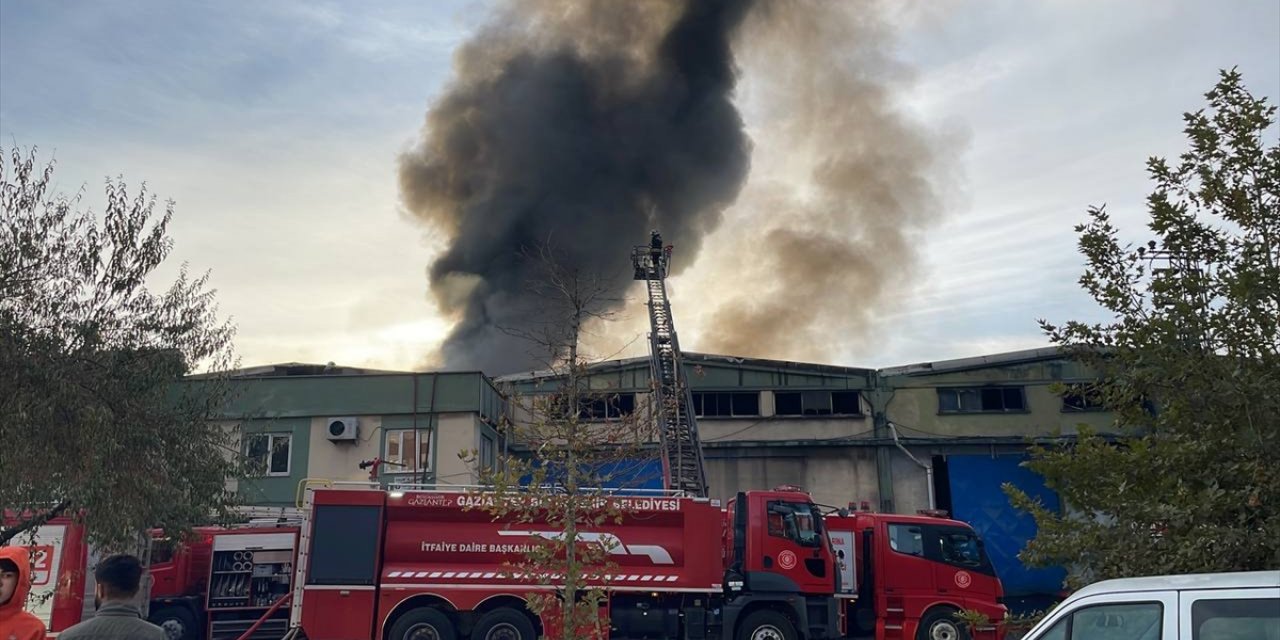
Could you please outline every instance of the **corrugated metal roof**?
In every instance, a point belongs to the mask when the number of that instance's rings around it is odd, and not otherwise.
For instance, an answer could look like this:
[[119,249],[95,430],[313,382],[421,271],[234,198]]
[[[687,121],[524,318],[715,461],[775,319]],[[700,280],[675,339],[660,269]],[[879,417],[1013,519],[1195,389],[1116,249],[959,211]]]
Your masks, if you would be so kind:
[[[772,370],[792,370],[811,373],[865,376],[874,373],[873,369],[800,362],[692,352],[683,352],[682,357],[685,364],[716,364],[734,367],[754,368]],[[601,373],[638,366],[647,366],[649,356],[642,356],[601,362],[592,364],[587,367],[588,373]],[[541,370],[504,375],[494,378],[498,382],[516,382],[553,377],[559,374],[551,370]]]
[[1066,356],[1059,348],[1050,346],[1039,348],[949,360],[919,363],[881,369],[879,372],[881,376],[924,375],[986,368],[1006,365],[1060,359]]

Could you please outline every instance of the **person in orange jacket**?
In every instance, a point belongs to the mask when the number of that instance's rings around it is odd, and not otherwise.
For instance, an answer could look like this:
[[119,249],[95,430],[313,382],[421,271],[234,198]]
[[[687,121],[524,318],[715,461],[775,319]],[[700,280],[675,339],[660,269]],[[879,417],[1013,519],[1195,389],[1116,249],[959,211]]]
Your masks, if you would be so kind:
[[24,609],[31,582],[29,553],[26,548],[13,546],[0,547],[0,640],[44,640],[46,633],[45,625],[39,618]]

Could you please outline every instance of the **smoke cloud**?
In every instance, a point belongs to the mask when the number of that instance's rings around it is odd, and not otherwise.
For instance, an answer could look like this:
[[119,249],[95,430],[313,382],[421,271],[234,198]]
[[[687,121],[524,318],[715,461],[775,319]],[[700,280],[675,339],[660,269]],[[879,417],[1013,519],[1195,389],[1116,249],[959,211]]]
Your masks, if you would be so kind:
[[531,292],[530,271],[519,253],[551,240],[561,261],[585,273],[605,274],[618,300],[631,282],[627,257],[631,245],[646,242],[648,230],[657,228],[689,258],[696,255],[703,237],[719,225],[723,210],[735,200],[748,173],[751,145],[732,97],[737,75],[729,41],[753,4],[747,0],[690,0],[686,2],[512,2],[455,55],[455,80],[430,108],[419,144],[400,158],[399,181],[407,214],[449,237],[448,249],[429,266],[430,291],[441,308],[459,320],[441,349],[448,368],[477,368],[491,374],[534,368],[538,363],[527,344],[502,329],[520,326],[539,302]]
[[693,288],[702,304],[715,304],[715,312],[702,314],[695,349],[724,354],[829,362],[849,357],[910,284],[917,268],[920,235],[939,217],[939,191],[947,185],[945,144],[909,117],[899,101],[911,71],[890,57],[892,33],[881,6],[871,3],[812,2],[763,3],[742,28],[741,62],[746,72],[743,89],[759,107],[748,117],[756,142],[752,177],[738,203],[728,214],[735,223],[714,236],[716,243],[745,249],[736,256],[718,254],[699,264]]

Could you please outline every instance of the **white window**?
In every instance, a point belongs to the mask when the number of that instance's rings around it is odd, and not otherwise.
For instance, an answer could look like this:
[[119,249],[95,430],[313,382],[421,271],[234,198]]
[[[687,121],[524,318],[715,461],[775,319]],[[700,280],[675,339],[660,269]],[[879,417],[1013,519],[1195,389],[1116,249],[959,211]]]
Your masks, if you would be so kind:
[[273,477],[286,476],[290,475],[291,449],[292,434],[279,433],[258,433],[247,435],[245,439],[245,454],[251,476],[260,476]]
[[386,431],[385,459],[387,465],[383,467],[383,473],[394,474],[409,474],[431,471],[431,429],[401,429]]

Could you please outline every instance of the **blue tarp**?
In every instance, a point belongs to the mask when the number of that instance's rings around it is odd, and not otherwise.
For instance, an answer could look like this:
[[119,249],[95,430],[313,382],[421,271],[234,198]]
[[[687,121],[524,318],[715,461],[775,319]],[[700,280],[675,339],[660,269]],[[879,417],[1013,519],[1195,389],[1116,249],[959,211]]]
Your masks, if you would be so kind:
[[947,457],[953,516],[972,525],[984,540],[986,550],[1003,584],[1006,594],[1013,597],[1055,594],[1061,590],[1065,572],[1062,568],[1032,569],[1024,566],[1017,556],[1037,530],[1033,517],[1014,509],[1001,488],[1005,482],[1011,483],[1033,497],[1038,497],[1051,511],[1060,508],[1057,493],[1045,487],[1041,476],[1019,465],[1027,458],[1022,455],[956,455]]
[[[617,495],[627,495],[632,493],[648,495],[653,495],[655,491],[663,489],[662,461],[654,459],[640,459],[599,463],[590,469],[583,470],[601,481],[593,483],[601,488],[617,489],[611,493]],[[548,480],[555,482],[558,474],[551,470],[548,474]],[[520,480],[521,485],[528,484],[530,478],[526,476]]]

